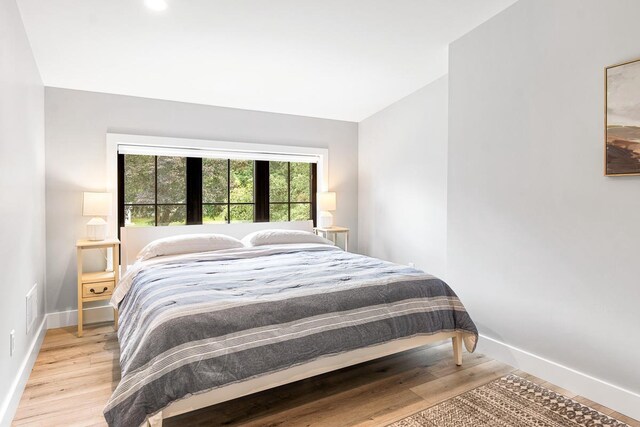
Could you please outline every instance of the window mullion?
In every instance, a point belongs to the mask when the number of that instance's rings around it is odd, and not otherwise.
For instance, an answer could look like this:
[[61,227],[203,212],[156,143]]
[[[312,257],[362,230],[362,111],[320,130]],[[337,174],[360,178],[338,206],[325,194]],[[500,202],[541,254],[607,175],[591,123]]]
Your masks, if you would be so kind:
[[154,199],[154,204],[155,222],[155,226],[158,226],[158,166],[158,156],[154,156],[154,172],[155,178]]
[[203,166],[202,158],[194,158],[188,157],[186,160],[186,217],[187,225],[202,224],[203,220],[202,204],[203,184],[202,168]]
[[231,176],[231,160],[227,158],[227,223],[231,223],[231,204],[230,198]]
[[288,221],[291,221],[291,163],[287,161],[287,199]]
[[120,238],[120,229],[125,226],[125,154],[118,154],[118,222],[117,237]]
[[311,171],[310,175],[311,179],[311,215],[314,227],[317,226],[317,211],[316,207],[317,201],[317,164],[312,162],[311,166]]
[[270,191],[269,174],[269,161],[254,161],[254,201],[255,205],[254,212],[255,213],[254,220],[256,222],[267,222],[270,220],[269,215],[269,202],[270,204],[269,195]]

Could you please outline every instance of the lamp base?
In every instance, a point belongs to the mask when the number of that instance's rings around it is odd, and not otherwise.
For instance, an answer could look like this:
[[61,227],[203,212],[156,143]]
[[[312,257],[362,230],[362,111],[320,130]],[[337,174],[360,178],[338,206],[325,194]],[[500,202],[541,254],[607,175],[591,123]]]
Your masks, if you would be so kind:
[[104,219],[96,217],[91,219],[87,224],[87,239],[91,241],[100,241],[106,239],[107,225],[106,221]]
[[318,219],[318,227],[323,228],[328,228],[333,226],[333,215],[329,212],[325,211],[321,211],[319,216]]

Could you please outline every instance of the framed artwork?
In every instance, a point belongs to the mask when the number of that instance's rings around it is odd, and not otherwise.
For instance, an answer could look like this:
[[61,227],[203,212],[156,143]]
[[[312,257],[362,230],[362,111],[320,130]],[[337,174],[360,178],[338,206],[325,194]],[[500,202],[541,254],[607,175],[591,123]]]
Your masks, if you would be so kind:
[[605,176],[617,176],[640,175],[640,59],[633,61],[611,66],[605,69],[605,102],[606,106],[605,117]]

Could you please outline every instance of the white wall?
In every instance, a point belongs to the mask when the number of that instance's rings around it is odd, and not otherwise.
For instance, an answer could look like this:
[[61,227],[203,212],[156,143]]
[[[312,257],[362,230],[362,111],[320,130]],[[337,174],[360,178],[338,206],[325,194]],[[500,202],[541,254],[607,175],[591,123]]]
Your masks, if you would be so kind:
[[76,309],[76,289],[75,240],[83,236],[87,219],[81,216],[82,192],[86,190],[104,190],[106,182],[106,132],[272,144],[307,146],[328,148],[330,161],[329,182],[330,189],[337,192],[336,224],[350,227],[352,231],[351,240],[357,245],[357,123],[217,107],[107,94],[51,88],[46,88],[46,142],[47,252],[52,255],[47,258],[47,312],[55,312]]
[[[484,335],[634,392],[640,392],[640,309],[639,243],[640,177],[608,178],[603,176],[603,140],[604,66],[640,57],[637,29],[640,2],[633,0],[522,0],[451,45],[449,79],[448,262],[448,279],[460,296]],[[600,402],[614,407],[626,404],[604,396]],[[594,390],[572,390],[593,395]]]
[[438,276],[444,276],[446,271],[447,149],[447,101],[448,85],[446,75],[359,123],[359,195],[358,203],[359,251],[372,256],[404,264],[412,262],[419,268]]
[[[29,356],[29,348],[38,336],[38,328],[42,320],[44,293],[45,222],[44,211],[44,90],[15,0],[0,0],[0,199],[3,205],[0,211],[0,258],[1,272],[0,287],[2,294],[0,298],[0,424],[8,423],[15,409],[15,401],[11,401],[15,387],[21,388],[17,382],[21,368]],[[39,311],[40,315],[30,334],[26,334],[26,293],[38,282]],[[9,331],[15,330],[16,349],[13,357],[9,357]]]

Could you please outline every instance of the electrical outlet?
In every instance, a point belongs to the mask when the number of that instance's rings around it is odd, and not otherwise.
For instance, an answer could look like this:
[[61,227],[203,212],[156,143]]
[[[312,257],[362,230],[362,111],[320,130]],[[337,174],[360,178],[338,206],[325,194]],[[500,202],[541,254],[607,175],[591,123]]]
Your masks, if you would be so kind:
[[12,330],[10,333],[10,356],[13,356],[13,354],[15,350],[15,330]]

